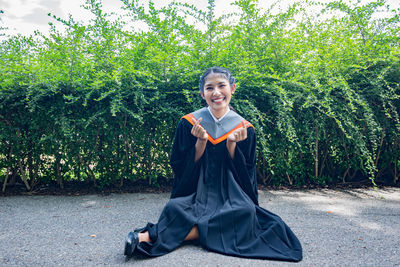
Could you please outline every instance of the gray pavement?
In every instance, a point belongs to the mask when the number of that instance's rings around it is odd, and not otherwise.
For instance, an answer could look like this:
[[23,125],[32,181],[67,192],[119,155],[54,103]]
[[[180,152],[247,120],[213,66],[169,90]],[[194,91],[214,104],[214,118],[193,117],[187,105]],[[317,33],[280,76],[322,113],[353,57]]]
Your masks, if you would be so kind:
[[73,196],[24,196],[0,197],[0,266],[100,266],[104,265],[119,266],[400,266],[400,188],[383,188],[385,189],[319,190],[295,191],[290,190],[278,191],[259,191],[260,206],[280,215],[299,238],[303,246],[303,262],[293,263],[247,259],[225,256],[207,251],[194,244],[186,244],[167,255],[149,259],[137,257],[127,261],[123,255],[124,238],[129,231],[139,226],[143,226],[149,221],[156,222],[163,207],[168,200],[169,194],[154,194],[144,193]]

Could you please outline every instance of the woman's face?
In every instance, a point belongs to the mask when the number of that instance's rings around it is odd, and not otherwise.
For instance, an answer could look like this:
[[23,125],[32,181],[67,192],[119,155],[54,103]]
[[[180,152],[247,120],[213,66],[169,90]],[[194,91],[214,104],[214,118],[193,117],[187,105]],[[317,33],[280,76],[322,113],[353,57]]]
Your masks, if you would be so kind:
[[231,95],[235,92],[236,86],[235,84],[231,87],[227,78],[222,74],[216,73],[212,73],[206,77],[204,85],[204,89],[201,95],[206,101],[212,112],[214,116],[218,118],[224,115],[229,108],[229,104],[231,99]]

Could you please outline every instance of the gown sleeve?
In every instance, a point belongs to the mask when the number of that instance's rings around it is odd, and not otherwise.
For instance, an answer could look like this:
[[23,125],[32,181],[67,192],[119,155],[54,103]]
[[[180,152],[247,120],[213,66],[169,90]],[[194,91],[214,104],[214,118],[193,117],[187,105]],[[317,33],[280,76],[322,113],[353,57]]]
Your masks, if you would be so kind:
[[234,175],[235,180],[241,187],[244,192],[251,198],[255,205],[258,205],[257,177],[256,172],[256,137],[255,133],[254,128],[250,127],[246,129],[248,133],[247,139],[237,143],[235,150],[234,159],[232,159],[228,151],[228,163]]
[[171,153],[170,162],[174,175],[173,185],[172,189],[171,198],[186,196],[196,192],[202,158],[199,159],[196,163],[194,162],[195,154],[195,144],[197,139],[191,133],[192,125],[184,119],[181,119],[178,125],[175,135]]

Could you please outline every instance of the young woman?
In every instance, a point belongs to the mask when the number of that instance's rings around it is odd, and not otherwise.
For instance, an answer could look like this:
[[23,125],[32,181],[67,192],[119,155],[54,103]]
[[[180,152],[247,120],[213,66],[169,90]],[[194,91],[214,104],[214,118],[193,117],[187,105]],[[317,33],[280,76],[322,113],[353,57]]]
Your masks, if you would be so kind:
[[207,102],[208,106],[182,117],[176,131],[170,161],[174,174],[174,180],[171,198],[164,208],[157,224],[149,224],[145,227],[129,233],[125,243],[125,256],[130,257],[136,252],[150,256],[160,256],[172,251],[187,240],[198,240],[202,247],[223,254],[242,257],[294,261],[300,261],[302,257],[302,250],[300,242],[291,230],[280,217],[264,209],[258,205],[256,170],[256,140],[254,126],[228,107],[236,88],[235,79],[226,68],[214,67],[207,70],[200,79],[200,95]]

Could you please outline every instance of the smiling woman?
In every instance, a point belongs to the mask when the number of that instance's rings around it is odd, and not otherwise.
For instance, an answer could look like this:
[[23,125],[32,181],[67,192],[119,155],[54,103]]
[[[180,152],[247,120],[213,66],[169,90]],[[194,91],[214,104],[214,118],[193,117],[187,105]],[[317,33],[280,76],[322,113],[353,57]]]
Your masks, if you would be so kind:
[[174,250],[185,241],[198,240],[201,246],[211,251],[233,256],[252,258],[291,261],[302,261],[302,247],[296,236],[280,217],[260,207],[258,203],[258,193],[256,171],[256,142],[254,126],[235,112],[229,109],[230,96],[236,87],[235,80],[230,72],[226,68],[214,67],[207,70],[200,78],[200,89],[202,97],[206,99],[209,108],[202,108],[182,117],[176,131],[170,161],[174,174],[174,179],[171,198],[162,211],[157,224],[148,223],[146,227],[137,229],[129,233],[126,239],[124,253],[129,258],[137,252],[147,256],[161,256]]

